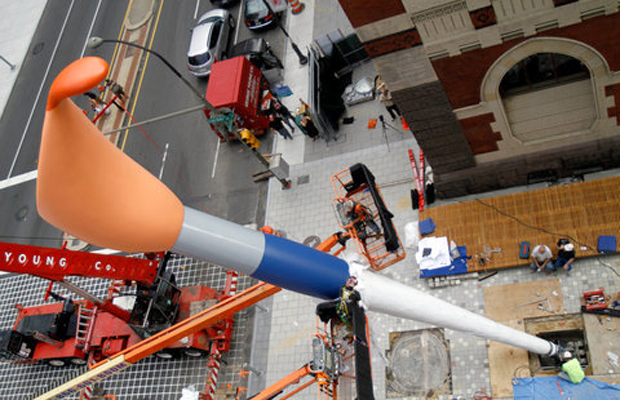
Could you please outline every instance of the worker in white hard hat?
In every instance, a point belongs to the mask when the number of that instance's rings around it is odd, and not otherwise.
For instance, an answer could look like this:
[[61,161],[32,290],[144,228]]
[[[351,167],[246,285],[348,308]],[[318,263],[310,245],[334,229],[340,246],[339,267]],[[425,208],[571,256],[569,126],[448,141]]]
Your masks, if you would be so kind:
[[556,260],[554,266],[556,270],[560,269],[564,269],[567,273],[567,275],[570,275],[570,271],[572,268],[572,264],[576,257],[574,245],[567,239],[560,239],[558,242],[558,255]]
[[561,360],[563,363],[561,367],[562,371],[559,372],[558,376],[563,379],[571,382],[575,384],[581,383],[585,377],[585,374],[580,364],[578,359],[574,358],[570,351],[564,351],[561,355]]

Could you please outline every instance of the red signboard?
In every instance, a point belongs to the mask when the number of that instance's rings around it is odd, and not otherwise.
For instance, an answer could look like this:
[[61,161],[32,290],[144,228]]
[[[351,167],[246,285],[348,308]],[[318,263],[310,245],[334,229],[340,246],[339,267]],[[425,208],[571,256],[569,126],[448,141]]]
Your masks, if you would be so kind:
[[109,255],[104,255],[91,253],[7,243],[0,243],[0,271],[34,275],[54,280],[61,280],[67,276],[80,276],[132,280],[149,283],[154,281],[159,263],[158,260],[143,259]]

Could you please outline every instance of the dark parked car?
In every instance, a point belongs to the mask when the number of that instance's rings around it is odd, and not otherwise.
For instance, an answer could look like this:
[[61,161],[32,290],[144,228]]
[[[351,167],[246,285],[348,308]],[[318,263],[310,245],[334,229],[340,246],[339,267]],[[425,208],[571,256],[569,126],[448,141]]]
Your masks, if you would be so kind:
[[244,10],[245,24],[249,29],[256,30],[266,28],[271,26],[275,26],[279,18],[279,14],[273,12],[263,0],[246,0]]
[[210,0],[213,5],[219,8],[229,8],[235,5],[240,1],[238,0]]
[[228,11],[221,9],[215,9],[202,15],[198,21],[197,25],[193,28],[188,51],[188,68],[191,73],[199,77],[205,77],[210,74],[212,64],[217,60],[223,59],[227,52],[229,40],[230,32],[235,26],[234,18],[230,15]]
[[284,68],[279,58],[271,51],[269,43],[262,38],[254,37],[240,42],[233,46],[229,52],[229,57],[231,58],[239,56],[244,56],[261,70],[267,70],[275,68]]

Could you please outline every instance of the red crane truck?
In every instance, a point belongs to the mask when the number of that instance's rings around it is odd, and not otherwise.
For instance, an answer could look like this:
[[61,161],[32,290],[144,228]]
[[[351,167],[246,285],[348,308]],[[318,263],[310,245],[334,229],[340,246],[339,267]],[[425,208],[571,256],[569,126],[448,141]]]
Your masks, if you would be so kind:
[[[175,275],[165,269],[170,254],[149,254],[146,259],[89,253],[5,243],[0,243],[0,271],[33,275],[51,280],[45,295],[45,302],[50,296],[57,302],[30,307],[16,306],[18,314],[12,329],[0,331],[0,356],[23,362],[38,362],[60,367],[70,363],[80,365],[99,361],[139,342],[229,297],[231,282],[236,282],[236,273],[229,273],[226,288],[221,292],[205,286],[176,287]],[[161,358],[171,358],[177,355],[200,356],[216,349],[221,353],[229,351],[233,320],[228,318],[179,340],[156,354]],[[106,299],[99,299],[65,280],[66,276],[77,276],[112,279]],[[76,300],[56,294],[52,290],[54,283],[77,294],[82,299]],[[121,287],[135,287],[135,293],[120,296]]]

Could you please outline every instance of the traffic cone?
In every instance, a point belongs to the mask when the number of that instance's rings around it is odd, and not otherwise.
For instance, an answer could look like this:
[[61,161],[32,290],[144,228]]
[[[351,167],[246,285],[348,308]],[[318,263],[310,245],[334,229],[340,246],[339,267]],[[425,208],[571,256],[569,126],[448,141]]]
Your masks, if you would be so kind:
[[408,131],[410,129],[409,126],[405,120],[404,117],[401,117],[402,126],[403,130]]
[[290,6],[293,14],[298,14],[302,12],[304,10],[305,6],[305,5],[298,0],[288,0]]

